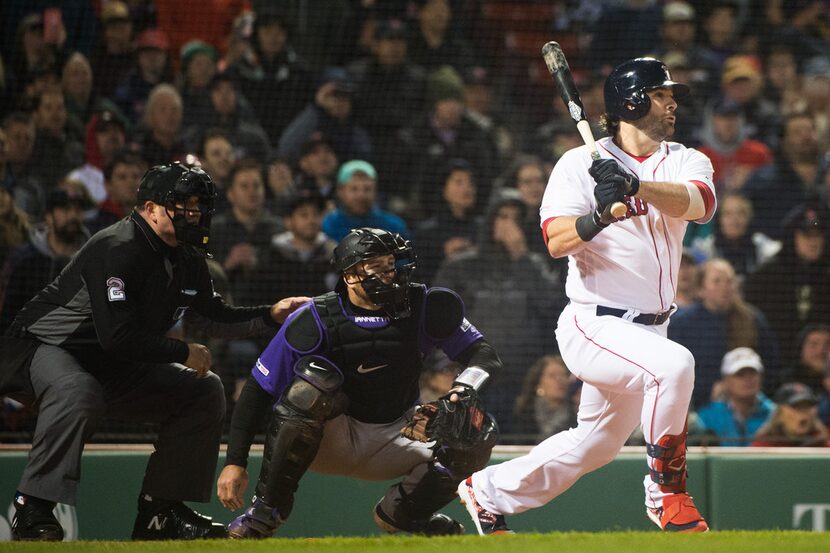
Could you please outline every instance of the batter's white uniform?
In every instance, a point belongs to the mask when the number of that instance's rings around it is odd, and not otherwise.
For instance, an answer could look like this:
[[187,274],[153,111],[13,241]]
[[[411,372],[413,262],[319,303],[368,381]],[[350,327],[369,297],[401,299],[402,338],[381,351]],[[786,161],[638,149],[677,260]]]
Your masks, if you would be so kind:
[[[527,455],[484,469],[471,477],[476,499],[488,511],[508,515],[543,505],[567,490],[579,477],[612,461],[639,423],[647,442],[655,445],[662,436],[683,433],[694,381],[694,358],[686,348],[667,339],[668,320],[659,326],[629,322],[640,314],[673,311],[684,232],[688,221],[667,216],[638,198],[627,198],[628,218],[607,227],[570,258],[566,290],[571,301],[559,318],[556,335],[562,357],[571,371],[584,382],[576,428],[561,432],[537,445]],[[707,222],[715,211],[715,201],[712,165],[706,155],[677,143],[665,142],[648,159],[634,158],[617,147],[609,137],[596,142],[602,158],[613,159],[643,181],[694,183],[704,199],[707,214],[697,222]],[[592,162],[588,148],[583,146],[567,152],[556,165],[548,182],[540,212],[544,227],[551,219],[562,216],[580,216],[595,210],[594,181],[588,172]],[[647,507],[659,508],[665,495],[647,474],[644,481]],[[625,310],[625,316],[597,315],[597,305]],[[649,467],[653,468],[653,460],[647,456]]]

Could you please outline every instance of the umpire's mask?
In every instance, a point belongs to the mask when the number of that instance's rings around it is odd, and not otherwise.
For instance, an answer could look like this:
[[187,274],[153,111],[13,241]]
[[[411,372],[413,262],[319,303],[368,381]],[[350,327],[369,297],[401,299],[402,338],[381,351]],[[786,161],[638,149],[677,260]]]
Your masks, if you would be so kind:
[[411,314],[410,295],[410,287],[411,275],[416,266],[416,259],[411,243],[400,236],[381,229],[369,228],[353,229],[335,248],[333,262],[334,267],[341,276],[341,280],[338,284],[337,291],[344,291],[345,287],[342,277],[345,271],[364,261],[378,257],[392,255],[394,259],[394,275],[391,280],[381,278],[385,273],[358,275],[364,289],[372,302],[382,307],[389,317],[396,319],[405,318]]

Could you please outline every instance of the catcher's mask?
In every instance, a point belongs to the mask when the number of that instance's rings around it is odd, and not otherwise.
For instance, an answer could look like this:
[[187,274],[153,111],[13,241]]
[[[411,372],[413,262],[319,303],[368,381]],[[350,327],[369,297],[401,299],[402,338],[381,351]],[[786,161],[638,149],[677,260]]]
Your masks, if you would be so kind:
[[[152,167],[143,177],[140,183],[137,196],[139,204],[149,200],[165,207],[174,227],[177,241],[203,249],[207,247],[210,236],[210,228],[216,193],[215,186],[210,176],[200,168],[184,165],[178,161],[168,165]],[[198,199],[197,207],[188,204],[194,196]]]
[[[382,307],[387,314],[394,319],[405,318],[411,314],[409,287],[412,273],[416,266],[416,259],[411,243],[400,236],[381,229],[369,228],[354,229],[339,243],[334,252],[333,263],[335,270],[342,276],[349,269],[360,263],[374,258],[391,255],[394,259],[394,275],[391,280],[381,278],[387,273],[357,274],[364,289],[372,302]],[[342,277],[337,286],[336,291],[345,291],[345,283]]]

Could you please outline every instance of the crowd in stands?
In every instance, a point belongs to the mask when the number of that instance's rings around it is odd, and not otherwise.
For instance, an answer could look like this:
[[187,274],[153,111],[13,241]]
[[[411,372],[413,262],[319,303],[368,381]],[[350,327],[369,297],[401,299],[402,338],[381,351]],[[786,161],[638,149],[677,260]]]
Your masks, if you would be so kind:
[[[553,38],[563,44],[597,137],[604,78],[616,64],[634,56],[657,55],[694,94],[679,107],[676,140],[702,151],[713,161],[719,208],[710,224],[689,224],[669,336],[691,350],[697,362],[690,437],[712,445],[830,445],[830,49],[830,8],[821,1],[690,0],[652,1],[334,0],[323,11],[302,0],[223,0],[95,0],[87,2],[3,0],[0,15],[0,333],[26,301],[55,277],[90,236],[130,213],[140,178],[149,167],[174,161],[200,165],[216,182],[218,193],[210,262],[216,289],[238,304],[270,303],[288,295],[316,295],[331,289],[337,279],[328,262],[335,244],[354,227],[378,226],[412,239],[418,255],[417,281],[458,290],[466,303],[466,313],[500,353],[506,368],[486,396],[507,443],[534,443],[574,423],[579,385],[558,355],[553,329],[564,304],[565,261],[550,258],[540,234],[538,210],[553,163],[581,140],[540,60],[540,45]],[[215,343],[216,367],[232,400],[263,344],[252,342]],[[28,429],[18,404],[4,399],[0,427],[3,436]],[[447,363],[437,363],[425,379],[425,395],[452,381]]]

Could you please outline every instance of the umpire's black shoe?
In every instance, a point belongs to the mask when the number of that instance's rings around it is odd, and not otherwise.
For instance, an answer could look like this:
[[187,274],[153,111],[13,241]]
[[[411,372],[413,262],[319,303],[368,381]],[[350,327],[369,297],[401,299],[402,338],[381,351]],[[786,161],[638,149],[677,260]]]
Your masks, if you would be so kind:
[[132,540],[185,540],[227,538],[227,531],[224,525],[214,522],[211,517],[204,516],[192,510],[180,501],[172,502],[146,501],[140,498],[138,514],[136,518],[132,534]]
[[406,523],[402,523],[394,520],[382,510],[380,503],[375,506],[374,517],[374,521],[379,528],[389,533],[395,533],[404,532],[428,536],[458,535],[463,534],[465,530],[462,524],[448,516],[441,513],[434,514],[425,520],[410,521]]
[[53,512],[56,503],[18,493],[15,497],[14,504],[16,508],[11,527],[13,541],[62,541],[64,537],[64,531]]

